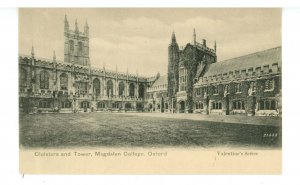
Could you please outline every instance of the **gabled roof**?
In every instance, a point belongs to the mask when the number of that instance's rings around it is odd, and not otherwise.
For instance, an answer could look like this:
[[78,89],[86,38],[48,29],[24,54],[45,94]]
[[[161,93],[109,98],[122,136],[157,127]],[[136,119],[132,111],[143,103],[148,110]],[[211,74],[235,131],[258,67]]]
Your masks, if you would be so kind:
[[167,84],[168,83],[167,79],[167,75],[162,75],[164,76],[161,76],[156,80],[152,86],[153,87]]
[[246,55],[239,57],[226,60],[214,63],[210,65],[207,71],[204,75],[204,77],[207,76],[212,76],[220,74],[228,73],[230,71],[242,70],[252,68],[258,67],[262,67],[268,65],[272,66],[272,64],[277,63],[280,68],[281,68],[281,50],[282,50],[281,46],[279,47],[278,47],[262,51]]

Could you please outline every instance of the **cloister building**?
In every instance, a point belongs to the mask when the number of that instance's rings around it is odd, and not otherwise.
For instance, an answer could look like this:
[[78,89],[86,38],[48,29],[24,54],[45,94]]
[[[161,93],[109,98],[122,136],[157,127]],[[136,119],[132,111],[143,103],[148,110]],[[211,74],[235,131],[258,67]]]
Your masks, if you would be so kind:
[[281,116],[281,47],[278,47],[223,61],[217,61],[217,46],[215,41],[213,50],[208,47],[204,38],[201,43],[197,42],[196,33],[194,29],[193,41],[180,48],[177,43],[175,33],[172,33],[171,40],[168,49],[168,73],[164,75],[158,74],[152,77],[145,77],[135,74],[119,72],[117,68],[113,70],[109,70],[104,67],[100,69],[91,66],[89,55],[89,27],[86,21],[83,32],[80,32],[76,21],[74,30],[70,29],[67,17],[65,17],[64,28],[64,61],[57,60],[54,51],[52,60],[36,57],[32,47],[31,55],[19,55],[19,98],[20,112],[31,113],[53,112],[68,113],[82,112],[121,111],[169,112],[184,113],[215,114],[223,115],[236,114],[263,116]]

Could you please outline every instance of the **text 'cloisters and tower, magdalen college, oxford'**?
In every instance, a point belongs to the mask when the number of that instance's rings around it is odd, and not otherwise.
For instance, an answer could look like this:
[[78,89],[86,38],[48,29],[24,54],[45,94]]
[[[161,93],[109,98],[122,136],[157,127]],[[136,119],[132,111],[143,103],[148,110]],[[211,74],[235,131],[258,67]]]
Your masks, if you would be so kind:
[[173,113],[192,113],[225,115],[240,114],[250,116],[281,116],[281,62],[281,46],[223,61],[217,61],[217,43],[215,42],[213,48],[208,47],[204,38],[199,44],[194,28],[192,41],[179,48],[174,31],[172,34],[170,44],[166,43],[168,59],[165,63],[168,67],[168,73],[164,75],[157,74],[152,77],[146,77],[138,73],[119,72],[117,67],[113,70],[104,67],[99,69],[91,66],[89,55],[89,24],[85,23],[82,33],[79,28],[76,20],[74,30],[70,27],[67,17],[65,17],[64,26],[64,61],[57,60],[54,51],[52,59],[40,59],[32,46],[31,55],[19,55],[19,71],[20,77],[19,84],[20,112],[28,114],[50,112],[65,113],[88,112],[150,112]]

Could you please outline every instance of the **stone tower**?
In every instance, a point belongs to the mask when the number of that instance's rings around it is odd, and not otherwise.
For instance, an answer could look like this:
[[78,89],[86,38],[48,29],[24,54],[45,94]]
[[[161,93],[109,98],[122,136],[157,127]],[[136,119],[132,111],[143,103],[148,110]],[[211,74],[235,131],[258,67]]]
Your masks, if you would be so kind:
[[84,32],[80,32],[78,27],[77,20],[75,22],[75,29],[73,30],[70,29],[68,19],[67,21],[67,16],[65,16],[64,25],[64,36],[65,40],[64,45],[64,62],[78,64],[76,65],[90,66],[89,53],[89,28],[86,20],[86,22],[84,28]]
[[[179,75],[178,71],[179,59],[179,48],[176,39],[174,31],[172,34],[171,43],[169,44],[168,51],[168,91],[169,105],[172,105],[173,105],[174,110],[175,108],[176,103],[174,103],[175,99],[176,92],[178,92],[178,83]],[[170,110],[172,107],[170,106]],[[173,99],[173,103],[172,101]]]

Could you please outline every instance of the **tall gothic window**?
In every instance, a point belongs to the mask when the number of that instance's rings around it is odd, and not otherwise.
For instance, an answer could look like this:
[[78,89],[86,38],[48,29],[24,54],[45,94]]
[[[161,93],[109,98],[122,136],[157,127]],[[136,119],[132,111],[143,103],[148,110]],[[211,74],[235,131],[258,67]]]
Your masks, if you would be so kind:
[[68,78],[67,74],[63,73],[60,75],[60,89],[63,90],[67,90],[68,88]]
[[124,96],[125,94],[124,95],[125,90],[124,92],[125,88],[125,86],[123,81],[122,80],[119,84],[119,94],[118,92],[119,96]]
[[180,91],[186,91],[186,80],[187,80],[186,78],[187,74],[186,74],[187,72],[185,68],[181,68],[179,71],[179,77]]
[[100,95],[100,80],[97,78],[96,77],[93,81],[93,91],[97,97],[98,96]]
[[107,96],[109,96],[109,97],[113,95],[113,83],[110,79],[108,82],[107,80],[107,89],[106,87],[107,91]]
[[20,85],[22,86],[26,86],[27,82],[27,71],[26,70],[22,68],[20,71]]
[[131,97],[135,96],[135,86],[132,82],[129,87],[129,96],[131,96]]
[[45,71],[42,71],[40,74],[40,89],[49,89],[49,73]]
[[78,53],[81,54],[83,50],[83,43],[82,42],[78,42]]
[[144,98],[144,85],[143,84],[139,84],[139,98]]
[[71,51],[74,51],[74,41],[72,40],[69,41],[69,46]]

